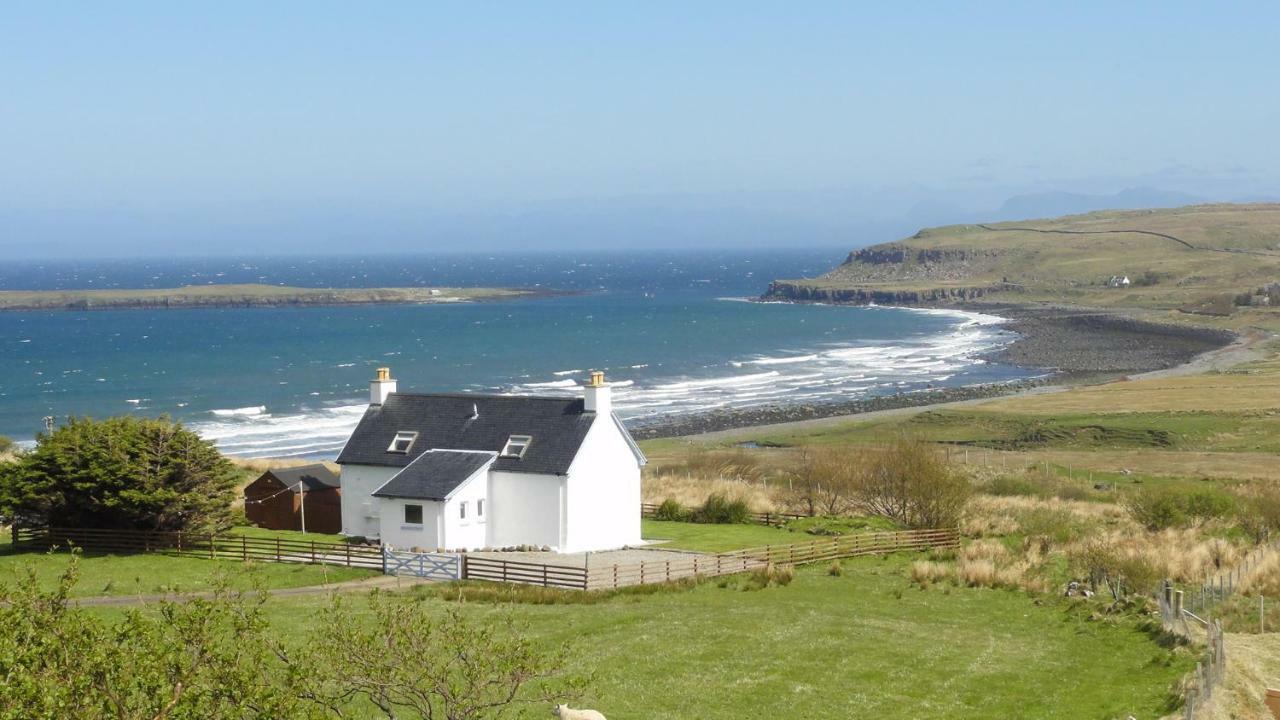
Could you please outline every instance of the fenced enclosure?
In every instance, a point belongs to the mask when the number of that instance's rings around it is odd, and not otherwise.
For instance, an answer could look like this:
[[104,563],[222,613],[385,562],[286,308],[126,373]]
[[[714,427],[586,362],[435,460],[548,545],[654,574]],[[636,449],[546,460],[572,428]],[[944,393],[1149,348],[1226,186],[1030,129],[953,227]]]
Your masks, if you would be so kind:
[[718,576],[754,570],[772,564],[798,565],[815,562],[904,551],[958,547],[960,534],[954,529],[872,532],[830,537],[802,543],[771,545],[715,554],[688,552],[682,558],[582,566],[506,559],[460,553],[416,553],[363,545],[200,533],[64,528],[13,528],[14,547],[40,548],[78,548],[87,552],[128,553],[155,553],[204,558],[325,564],[377,570],[390,574],[436,580],[483,580],[582,590],[616,589],[629,586],[668,582],[698,576]]
[[205,558],[322,564],[380,570],[384,570],[384,557],[381,548],[372,546],[275,538],[263,538],[225,534],[77,528],[32,528],[16,526],[11,530],[14,548],[75,548],[94,553],[155,553]]

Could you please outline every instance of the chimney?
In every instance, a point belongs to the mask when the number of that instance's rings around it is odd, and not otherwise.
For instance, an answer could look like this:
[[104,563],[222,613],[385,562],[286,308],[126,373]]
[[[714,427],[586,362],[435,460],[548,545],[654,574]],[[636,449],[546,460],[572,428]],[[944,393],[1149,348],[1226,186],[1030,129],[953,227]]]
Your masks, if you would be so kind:
[[373,405],[382,405],[390,394],[395,393],[397,385],[396,380],[391,378],[389,368],[383,367],[377,369],[377,376],[370,384],[370,403]]
[[611,386],[605,382],[604,373],[600,371],[592,371],[588,382],[584,387],[584,411],[600,414],[607,414],[612,412]]

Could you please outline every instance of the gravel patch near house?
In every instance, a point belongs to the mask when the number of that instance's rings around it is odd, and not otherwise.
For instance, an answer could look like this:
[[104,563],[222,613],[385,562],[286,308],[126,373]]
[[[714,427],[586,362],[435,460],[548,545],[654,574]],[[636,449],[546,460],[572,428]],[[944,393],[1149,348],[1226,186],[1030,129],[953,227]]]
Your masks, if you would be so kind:
[[578,567],[599,567],[630,564],[642,562],[654,562],[684,560],[705,554],[692,551],[651,548],[627,548],[615,550],[586,553],[522,552],[471,552],[470,556],[498,560]]

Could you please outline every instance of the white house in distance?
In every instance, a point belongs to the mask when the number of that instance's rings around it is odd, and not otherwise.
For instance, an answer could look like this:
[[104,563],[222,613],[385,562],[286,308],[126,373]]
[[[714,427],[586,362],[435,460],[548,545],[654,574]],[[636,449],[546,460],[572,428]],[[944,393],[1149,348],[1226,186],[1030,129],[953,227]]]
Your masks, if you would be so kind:
[[600,372],[593,372],[582,397],[399,393],[388,369],[381,367],[371,385],[370,406],[336,460],[342,466],[342,534],[368,537],[397,548],[469,550],[524,545],[549,546],[560,552],[600,550],[640,544],[641,468],[647,461],[611,407],[611,389]]

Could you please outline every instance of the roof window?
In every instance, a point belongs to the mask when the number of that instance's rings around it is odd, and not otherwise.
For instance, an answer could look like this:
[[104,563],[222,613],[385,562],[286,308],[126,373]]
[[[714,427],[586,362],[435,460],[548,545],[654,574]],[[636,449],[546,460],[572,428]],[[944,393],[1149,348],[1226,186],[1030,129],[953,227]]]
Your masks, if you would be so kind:
[[404,454],[408,452],[418,437],[418,432],[412,431],[399,431],[386,451],[388,452]]
[[532,437],[527,435],[511,435],[503,449],[500,453],[501,457],[512,458],[522,458],[532,441]]

